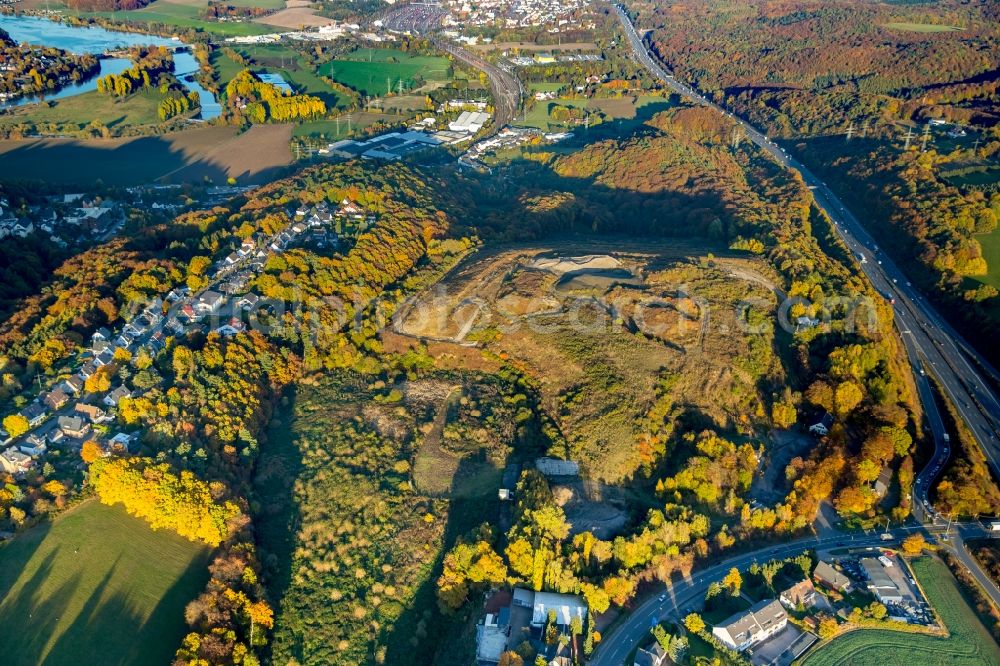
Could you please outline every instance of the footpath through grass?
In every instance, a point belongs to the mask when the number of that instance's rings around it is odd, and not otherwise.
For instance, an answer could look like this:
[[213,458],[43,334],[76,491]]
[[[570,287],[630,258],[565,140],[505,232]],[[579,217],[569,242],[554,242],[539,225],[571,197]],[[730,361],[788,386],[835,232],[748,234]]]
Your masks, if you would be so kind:
[[51,523],[34,528],[0,548],[0,645],[0,660],[5,666],[64,665],[168,664],[186,629],[183,616],[184,607],[206,584],[208,549],[167,531],[154,532],[146,523],[127,514],[121,507],[109,507],[92,500],[66,512]]
[[943,563],[930,557],[923,557],[913,562],[913,569],[930,602],[943,620],[951,635],[946,638],[890,631],[861,629],[837,638],[805,659],[804,666],[839,666],[846,663],[855,666],[922,666],[934,664],[961,666],[984,666],[1000,664],[1000,649],[961,594],[957,582]]

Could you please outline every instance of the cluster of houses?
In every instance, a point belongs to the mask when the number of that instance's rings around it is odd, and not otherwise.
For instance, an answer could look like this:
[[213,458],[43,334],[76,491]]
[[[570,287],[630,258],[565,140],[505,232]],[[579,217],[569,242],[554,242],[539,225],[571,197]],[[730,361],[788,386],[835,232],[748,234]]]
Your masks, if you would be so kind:
[[65,247],[90,239],[100,239],[108,237],[119,229],[124,222],[125,217],[122,205],[117,201],[85,198],[80,194],[69,194],[53,199],[50,206],[36,205],[29,208],[28,215],[16,216],[6,199],[0,199],[0,239],[13,236],[24,238],[33,233],[45,234],[53,244]]
[[[165,348],[168,338],[210,330],[204,320],[210,319],[211,329],[223,336],[234,335],[246,329],[241,313],[258,307],[259,296],[247,290],[254,273],[262,269],[269,253],[277,253],[300,241],[320,246],[337,243],[339,230],[346,224],[362,231],[377,219],[361,206],[345,198],[335,209],[324,202],[295,210],[295,221],[269,238],[259,234],[255,240],[244,240],[238,249],[211,268],[207,275],[210,287],[194,293],[185,285],[168,292],[164,300],[156,299],[115,332],[103,327],[92,333],[87,358],[78,369],[23,408],[19,413],[29,424],[29,433],[0,453],[0,470],[20,476],[35,467],[37,460],[46,454],[49,443],[79,448],[85,440],[93,439],[103,445],[106,454],[118,449],[129,451],[133,438],[123,433],[111,434],[107,426],[115,420],[115,413],[122,399],[133,397],[133,391],[123,382],[101,395],[86,395],[86,381],[115,360],[115,351],[121,349],[134,353],[144,348],[152,357]],[[12,437],[0,429],[0,441],[11,445]]]
[[588,18],[590,9],[588,3],[583,0],[483,0],[474,3],[467,0],[446,0],[440,5],[449,12],[442,23],[447,27],[465,28],[469,26],[489,26],[507,28],[544,27],[549,32],[554,34],[569,29],[593,29],[596,25]]
[[[84,375],[78,373],[61,382],[49,391],[41,393],[36,401],[26,406],[18,413],[27,420],[32,430],[15,445],[10,446],[0,454],[0,470],[18,477],[35,468],[38,460],[46,455],[49,445],[56,444],[78,450],[86,440],[93,440],[99,443],[107,455],[116,450],[131,451],[134,437],[123,432],[112,433],[106,424],[114,422],[113,412],[121,399],[132,395],[128,388],[122,385],[108,392],[97,401],[84,401]],[[11,440],[4,431],[0,435],[6,443]]]

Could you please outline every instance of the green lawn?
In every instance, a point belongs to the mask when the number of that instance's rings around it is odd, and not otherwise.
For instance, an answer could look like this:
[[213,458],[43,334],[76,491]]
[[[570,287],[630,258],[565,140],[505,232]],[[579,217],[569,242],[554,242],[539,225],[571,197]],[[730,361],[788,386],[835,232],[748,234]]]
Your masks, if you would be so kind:
[[553,105],[558,105],[576,108],[587,108],[600,110],[608,119],[629,119],[634,118],[638,110],[648,105],[658,103],[666,105],[669,101],[661,96],[638,96],[637,102],[633,102],[631,96],[604,99],[566,98],[536,102],[535,106],[528,112],[523,120],[519,119],[516,124],[520,126],[535,127],[543,130],[566,126],[552,120],[549,116],[549,108]]
[[404,52],[390,49],[360,49],[349,54],[342,59],[333,60],[320,67],[319,74],[329,77],[360,92],[371,95],[385,95],[388,88],[397,93],[401,81],[404,91],[414,87],[414,77],[418,75],[426,81],[443,81],[451,79],[451,65],[447,58],[436,56],[413,56]]
[[51,105],[45,104],[30,105],[19,107],[13,112],[0,117],[0,125],[9,125],[30,122],[37,124],[54,124],[61,127],[70,126],[70,129],[82,129],[94,120],[98,120],[109,128],[121,125],[145,125],[161,123],[157,114],[158,104],[165,97],[156,90],[144,89],[124,99],[93,91],[87,92],[53,101]]
[[237,63],[218,50],[211,52],[210,58],[210,62],[215,70],[221,84],[224,90],[226,84],[242,70],[243,66]]
[[196,5],[173,3],[166,0],[158,0],[146,7],[135,11],[80,13],[81,16],[91,15],[105,17],[132,22],[152,22],[184,28],[193,28],[223,36],[240,36],[266,34],[274,32],[274,28],[251,22],[221,22],[207,21],[200,18],[204,7]]
[[988,234],[976,236],[982,247],[983,255],[987,262],[988,268],[988,274],[975,279],[984,283],[989,284],[1000,289],[1000,228]]
[[402,122],[411,116],[373,113],[361,111],[356,111],[342,116],[339,121],[330,119],[307,121],[296,125],[293,130],[293,136],[300,137],[321,137],[332,141],[345,138],[349,135],[349,129],[355,133],[359,130],[369,126],[380,120],[389,123]]
[[924,33],[932,33],[958,31],[962,29],[956,26],[931,24],[900,22],[886,23],[884,27],[890,29],[904,31]]
[[154,532],[141,520],[128,516],[121,507],[107,507],[91,500],[57,518],[53,524],[36,527],[0,549],[0,621],[5,629],[0,634],[0,650],[5,666],[65,665],[168,664],[186,629],[183,617],[184,606],[199,593],[207,580],[207,549],[167,531]]
[[935,664],[961,666],[994,665],[1000,663],[1000,648],[963,598],[956,581],[943,563],[928,556],[913,562],[913,569],[934,608],[942,618],[950,633],[950,637],[942,638],[882,630],[858,630],[837,638],[808,657],[803,662],[805,666],[839,666],[846,663],[855,666],[921,666]]

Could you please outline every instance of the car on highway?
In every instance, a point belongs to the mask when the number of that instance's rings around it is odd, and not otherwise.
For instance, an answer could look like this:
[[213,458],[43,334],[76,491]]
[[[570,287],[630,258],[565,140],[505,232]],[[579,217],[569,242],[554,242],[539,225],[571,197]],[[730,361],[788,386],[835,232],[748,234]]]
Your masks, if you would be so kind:
[[662,594],[658,596],[657,600],[662,603],[663,602],[665,602],[667,598],[667,596],[666,594]]

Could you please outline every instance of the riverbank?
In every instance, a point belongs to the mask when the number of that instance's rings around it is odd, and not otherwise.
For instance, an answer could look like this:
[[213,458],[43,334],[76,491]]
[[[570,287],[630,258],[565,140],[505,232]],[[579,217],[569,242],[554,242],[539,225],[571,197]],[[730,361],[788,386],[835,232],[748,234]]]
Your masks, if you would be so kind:
[[[201,66],[192,54],[182,49],[187,45],[178,38],[118,31],[96,26],[73,25],[35,16],[0,15],[0,27],[16,42],[58,48],[74,54],[88,54],[99,55],[117,52],[136,46],[174,48],[174,75],[189,91],[197,93],[201,102],[200,119],[208,121],[221,116],[221,108],[214,94],[199,83],[196,78]],[[101,67],[97,75],[48,95],[13,100],[1,107],[8,110],[29,105],[66,99],[95,90],[99,78],[112,74],[119,74],[133,65],[129,59],[118,58],[101,58]],[[67,128],[56,127],[54,132],[40,132],[37,125],[44,122],[51,123],[52,119],[32,118],[30,112],[24,122],[34,123],[33,133],[71,133]],[[121,124],[107,119],[93,116],[85,120],[84,125],[95,119],[105,126]],[[39,115],[43,115],[44,108],[39,107]],[[2,122],[4,118],[0,115],[0,124],[11,124]]]

